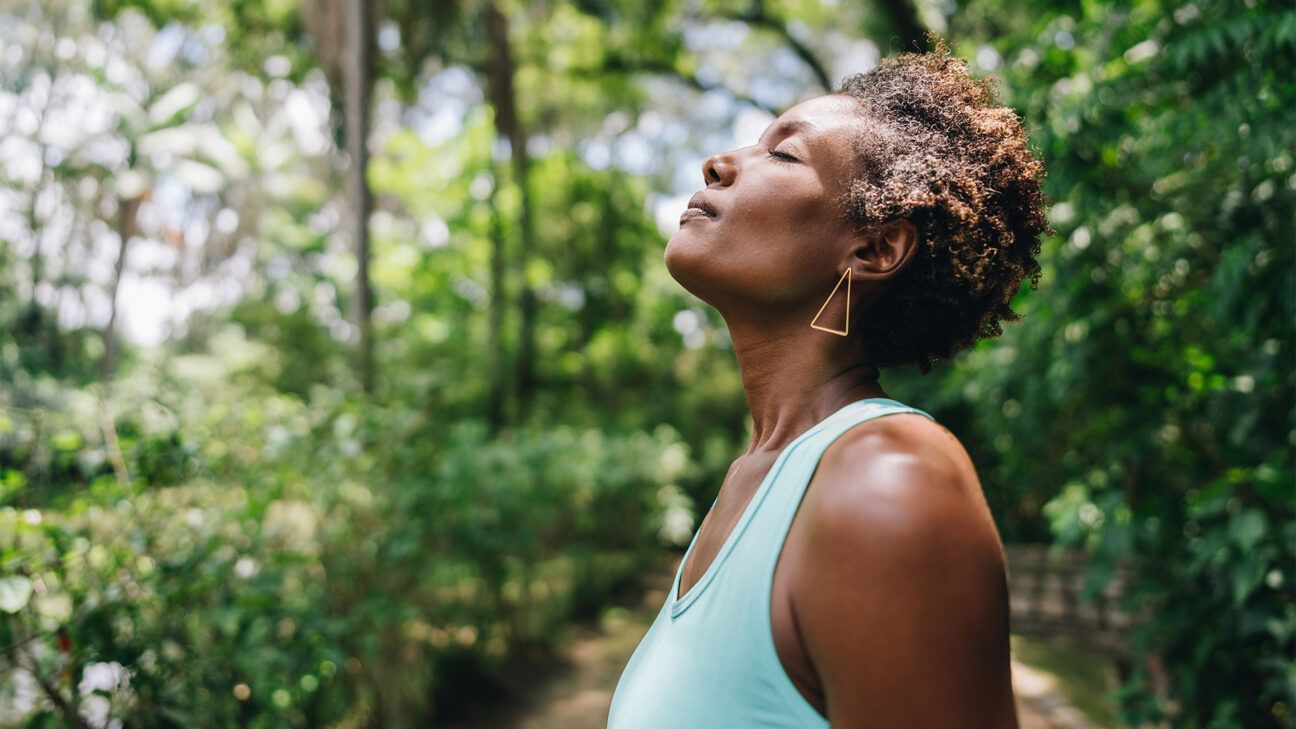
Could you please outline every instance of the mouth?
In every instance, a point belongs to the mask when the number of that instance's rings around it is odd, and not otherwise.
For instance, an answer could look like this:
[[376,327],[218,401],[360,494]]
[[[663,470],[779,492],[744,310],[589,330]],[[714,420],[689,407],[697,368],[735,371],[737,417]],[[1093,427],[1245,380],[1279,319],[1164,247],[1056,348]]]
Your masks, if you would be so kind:
[[682,214],[680,218],[680,224],[690,220],[701,218],[714,219],[718,214],[714,206],[703,197],[704,193],[699,192],[690,199],[688,207]]

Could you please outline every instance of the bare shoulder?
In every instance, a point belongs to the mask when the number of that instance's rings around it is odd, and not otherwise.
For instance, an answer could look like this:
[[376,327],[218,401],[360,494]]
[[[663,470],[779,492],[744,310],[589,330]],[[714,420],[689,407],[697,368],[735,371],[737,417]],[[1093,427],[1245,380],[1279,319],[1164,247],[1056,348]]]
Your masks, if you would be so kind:
[[910,538],[918,538],[923,529],[938,526],[943,533],[955,527],[965,531],[963,537],[987,539],[999,546],[997,534],[973,462],[957,437],[944,426],[916,413],[897,413],[859,423],[833,442],[824,452],[814,476],[812,520],[826,520],[825,527],[836,525],[849,529],[870,526],[910,531]]
[[[943,426],[919,414],[901,413],[865,421],[847,431],[826,449],[812,480],[806,518],[812,532],[824,536],[815,546],[838,550],[839,555],[850,559],[908,565],[911,570],[945,572],[953,565],[979,560],[984,568],[1002,571],[1002,545],[971,459],[957,437]],[[860,549],[839,550],[848,545]]]
[[919,414],[894,414],[860,423],[831,444],[824,452],[804,502],[806,545],[793,588],[793,604],[808,655],[821,679],[834,726],[851,726],[869,716],[873,726],[894,726],[1015,727],[1009,670],[1007,597],[1002,545],[969,456],[952,432]]
[[816,476],[837,477],[856,475],[867,468],[872,476],[885,476],[891,468],[916,468],[929,475],[950,477],[976,482],[975,469],[967,452],[956,436],[944,426],[922,415],[914,413],[896,413],[858,423],[835,440],[824,452]]

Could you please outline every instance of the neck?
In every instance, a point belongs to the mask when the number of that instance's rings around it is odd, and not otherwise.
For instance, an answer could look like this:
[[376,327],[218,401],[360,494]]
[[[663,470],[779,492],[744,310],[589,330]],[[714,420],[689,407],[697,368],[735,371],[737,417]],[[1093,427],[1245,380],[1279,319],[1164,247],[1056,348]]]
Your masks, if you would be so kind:
[[879,384],[877,368],[867,362],[859,336],[855,333],[843,337],[811,328],[808,323],[754,326],[741,321],[731,321],[729,330],[753,424],[753,436],[747,454],[759,451],[778,451],[806,430],[849,403],[865,398],[886,396]]

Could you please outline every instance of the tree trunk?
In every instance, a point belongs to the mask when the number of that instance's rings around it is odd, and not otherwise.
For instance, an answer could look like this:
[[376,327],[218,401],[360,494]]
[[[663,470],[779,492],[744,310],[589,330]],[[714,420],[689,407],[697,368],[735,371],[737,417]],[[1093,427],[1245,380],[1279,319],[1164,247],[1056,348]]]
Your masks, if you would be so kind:
[[501,171],[492,165],[493,182],[487,202],[491,212],[491,241],[492,245],[490,306],[488,340],[489,364],[489,387],[487,409],[487,419],[493,433],[497,433],[509,423],[508,414],[505,409],[508,398],[505,372],[504,329],[504,314],[508,305],[508,296],[505,261],[507,257],[507,244],[501,212],[498,207],[498,189],[502,178]]
[[520,205],[518,254],[513,268],[520,274],[518,350],[514,365],[515,394],[520,415],[527,413],[534,386],[535,331],[536,297],[526,277],[528,259],[535,243],[532,215],[532,198],[529,181],[530,160],[527,151],[527,134],[518,116],[514,83],[515,65],[508,33],[508,19],[492,1],[487,7],[487,27],[491,48],[490,76],[488,86],[491,104],[494,108],[497,133],[509,142],[514,179],[519,188]]
[[142,198],[136,197],[119,201],[117,232],[119,236],[119,248],[114,270],[114,275],[110,291],[110,316],[102,334],[104,349],[100,370],[101,380],[106,383],[112,380],[115,374],[118,352],[116,327],[118,315],[118,299],[121,280],[127,258],[129,242],[135,231],[135,217]]
[[374,348],[371,316],[374,305],[369,277],[369,252],[368,221],[372,206],[372,195],[367,180],[369,112],[372,83],[372,53],[373,39],[372,18],[366,0],[348,0],[346,11],[345,109],[346,143],[350,159],[346,187],[352,214],[352,239],[357,260],[355,317],[359,328],[359,375],[363,391],[371,395],[374,390]]

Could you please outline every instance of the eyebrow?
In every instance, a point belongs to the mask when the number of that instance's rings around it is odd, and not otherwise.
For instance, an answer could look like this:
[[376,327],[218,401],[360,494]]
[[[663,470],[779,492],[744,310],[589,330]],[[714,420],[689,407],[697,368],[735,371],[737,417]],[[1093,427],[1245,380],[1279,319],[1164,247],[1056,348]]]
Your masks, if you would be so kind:
[[812,123],[805,120],[785,120],[770,130],[771,135],[776,137],[781,136],[789,136],[794,133],[812,130],[817,127]]

